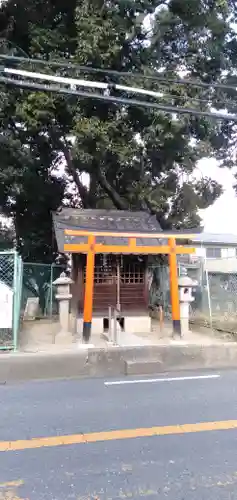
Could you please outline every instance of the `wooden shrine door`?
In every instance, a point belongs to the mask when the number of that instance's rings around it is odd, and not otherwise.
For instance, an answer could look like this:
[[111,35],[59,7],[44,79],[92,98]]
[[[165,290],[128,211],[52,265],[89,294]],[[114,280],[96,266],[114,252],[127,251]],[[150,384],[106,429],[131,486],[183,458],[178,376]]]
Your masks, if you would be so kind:
[[121,310],[126,312],[139,311],[143,311],[147,309],[146,301],[145,278],[145,272],[144,265],[137,263],[127,262],[120,268],[120,296]]
[[94,280],[94,291],[93,310],[95,313],[108,314],[108,310],[109,306],[115,307],[117,303],[117,275],[116,260],[115,256],[110,256],[98,255],[96,259],[95,265]]
[[[146,299],[145,268],[143,263],[135,262],[131,261],[127,256],[124,260],[122,256],[109,255],[111,256],[98,255],[95,262],[94,283],[93,306],[93,312],[100,314],[108,314],[108,310],[109,306],[120,307],[121,313],[136,311],[143,311],[147,309]],[[84,284],[86,274],[84,271]]]

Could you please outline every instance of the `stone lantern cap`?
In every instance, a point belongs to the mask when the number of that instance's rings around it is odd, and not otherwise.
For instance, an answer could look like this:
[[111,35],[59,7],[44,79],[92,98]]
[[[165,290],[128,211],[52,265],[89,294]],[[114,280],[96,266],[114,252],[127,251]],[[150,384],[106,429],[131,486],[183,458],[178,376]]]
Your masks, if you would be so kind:
[[65,273],[63,271],[60,276],[53,282],[53,285],[59,286],[66,285],[64,286],[70,285],[74,282],[73,281],[71,278],[67,277]]
[[178,286],[181,287],[187,288],[192,287],[196,286],[195,285],[195,284],[191,278],[187,276],[181,276],[178,280]]
[[71,293],[70,292],[70,286],[73,282],[72,278],[67,277],[65,273],[63,272],[53,283],[53,285],[56,285],[57,289],[57,294],[55,298],[60,301],[69,301],[72,297]]

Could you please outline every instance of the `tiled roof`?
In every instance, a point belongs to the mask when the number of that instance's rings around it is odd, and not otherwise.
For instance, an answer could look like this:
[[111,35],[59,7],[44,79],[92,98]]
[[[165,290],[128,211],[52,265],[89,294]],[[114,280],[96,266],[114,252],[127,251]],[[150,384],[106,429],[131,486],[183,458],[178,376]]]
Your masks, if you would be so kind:
[[[114,238],[107,236],[103,236],[96,238],[99,243],[120,245],[127,244],[128,240],[119,235],[125,232],[138,232],[143,233],[161,232],[161,228],[155,216],[151,216],[148,212],[137,212],[113,210],[104,210],[78,209],[65,208],[61,212],[53,214],[54,227],[59,251],[63,253],[64,243],[81,243],[85,242],[85,238],[80,236],[64,236],[64,229],[79,229],[114,232],[118,234],[118,238]],[[137,245],[157,245],[161,244],[161,240],[157,238],[137,238]]]

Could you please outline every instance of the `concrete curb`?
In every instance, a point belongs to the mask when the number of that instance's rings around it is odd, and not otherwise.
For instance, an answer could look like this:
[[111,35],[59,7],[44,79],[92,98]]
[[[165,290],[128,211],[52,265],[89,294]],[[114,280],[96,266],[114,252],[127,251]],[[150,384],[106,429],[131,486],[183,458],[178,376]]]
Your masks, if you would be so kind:
[[65,378],[104,377],[123,376],[129,373],[128,365],[133,365],[130,373],[140,375],[178,370],[206,369],[237,368],[237,343],[223,343],[223,344],[203,346],[197,345],[182,346],[178,345],[168,346],[110,347],[106,349],[98,349],[94,348],[69,350],[54,352],[3,354],[0,359],[0,385],[12,381],[35,380]]

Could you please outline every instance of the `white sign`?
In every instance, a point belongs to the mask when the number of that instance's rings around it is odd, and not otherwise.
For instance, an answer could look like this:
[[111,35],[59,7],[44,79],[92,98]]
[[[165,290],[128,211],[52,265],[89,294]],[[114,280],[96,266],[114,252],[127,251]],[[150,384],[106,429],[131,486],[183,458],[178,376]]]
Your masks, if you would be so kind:
[[13,313],[13,292],[12,290],[9,286],[2,282],[0,282],[0,328],[3,329],[12,329]]

